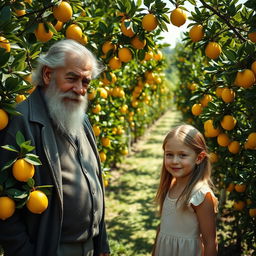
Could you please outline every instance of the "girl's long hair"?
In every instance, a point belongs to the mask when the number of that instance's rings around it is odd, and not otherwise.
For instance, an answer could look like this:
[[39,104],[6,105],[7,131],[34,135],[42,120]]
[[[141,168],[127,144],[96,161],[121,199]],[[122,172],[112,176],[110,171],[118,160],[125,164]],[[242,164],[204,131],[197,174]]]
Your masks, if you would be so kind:
[[[188,183],[179,197],[177,201],[181,201],[181,208],[185,208],[191,195],[192,191],[196,184],[200,181],[206,181],[212,189],[213,185],[211,178],[211,166],[209,158],[208,151],[205,140],[202,134],[194,127],[190,125],[180,125],[175,128],[168,133],[165,138],[162,147],[165,152],[165,146],[168,140],[174,137],[179,139],[187,146],[194,150],[197,155],[204,151],[206,155],[202,161],[198,164],[196,166],[190,176]],[[173,177],[167,170],[165,166],[165,161],[163,156],[163,161],[161,173],[159,186],[156,194],[155,201],[159,208],[159,214],[162,214],[163,203],[168,192],[172,181]]]

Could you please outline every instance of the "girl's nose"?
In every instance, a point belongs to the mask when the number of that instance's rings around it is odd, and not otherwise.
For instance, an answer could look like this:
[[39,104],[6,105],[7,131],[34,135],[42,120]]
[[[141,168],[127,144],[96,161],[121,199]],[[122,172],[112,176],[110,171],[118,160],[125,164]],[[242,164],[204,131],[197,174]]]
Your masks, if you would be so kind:
[[172,159],[173,164],[174,163],[177,163],[178,161],[178,156],[174,155]]

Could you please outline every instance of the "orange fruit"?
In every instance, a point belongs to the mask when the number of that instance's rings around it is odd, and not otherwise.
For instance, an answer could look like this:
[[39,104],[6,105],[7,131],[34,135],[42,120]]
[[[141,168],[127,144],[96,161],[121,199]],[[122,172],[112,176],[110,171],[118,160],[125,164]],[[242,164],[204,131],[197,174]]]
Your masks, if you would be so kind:
[[235,97],[235,93],[232,89],[226,88],[225,87],[222,91],[221,97],[224,102],[229,103],[233,101]]
[[248,38],[253,42],[256,43],[256,32],[252,32],[248,34]]
[[147,14],[143,17],[142,22],[142,27],[147,31],[152,31],[157,27],[158,23],[158,21],[155,15],[150,13],[151,14]]
[[102,105],[98,104],[92,109],[92,111],[94,114],[98,114],[101,110],[101,106]]
[[208,94],[205,94],[201,100],[200,101],[201,105],[204,107],[206,107],[210,101],[211,102],[213,100],[212,96]]
[[237,154],[239,152],[240,148],[240,143],[237,141],[232,141],[228,146],[228,150],[233,154]]
[[153,56],[156,61],[158,61],[162,60],[163,56],[162,52],[159,50],[157,50],[157,51]]
[[235,184],[234,183],[230,183],[226,189],[228,192],[232,192],[234,190]]
[[127,148],[125,148],[121,150],[121,153],[123,156],[128,155],[129,152]]
[[123,105],[120,107],[120,111],[122,114],[126,114],[128,110],[128,106],[127,105]]
[[240,86],[244,88],[250,88],[255,82],[255,76],[252,70],[248,69],[246,69],[242,71],[238,71],[234,82],[235,85]]
[[115,51],[116,49],[116,45],[109,41],[106,41],[102,46],[102,51],[105,55],[106,54],[111,50],[114,50]]
[[72,17],[73,13],[72,8],[68,2],[64,1],[63,1],[58,5],[53,7],[53,15],[57,20],[65,23],[65,22],[69,21]]
[[93,128],[92,126],[95,136],[99,136],[101,132],[100,127],[96,125],[93,125]]
[[244,184],[236,184],[234,188],[235,188],[236,191],[242,193],[243,191],[244,193],[246,189],[246,185]]
[[218,158],[219,158],[217,154],[213,152],[210,152],[209,154],[209,158],[211,163],[215,163],[218,162]]
[[118,52],[118,56],[121,61],[126,63],[130,61],[131,59],[132,61],[132,53],[130,49],[128,48],[123,47],[125,48],[120,48]]
[[131,23],[131,20],[129,19],[124,19],[123,21],[122,19],[121,26],[121,30],[124,35],[131,38],[131,36],[132,38],[135,34],[131,27],[130,28],[130,24],[129,24],[127,29],[126,24]]
[[15,99],[16,103],[19,103],[25,100],[26,98],[26,96],[24,95],[17,95]]
[[235,201],[233,205],[234,207],[237,211],[242,211],[244,209],[245,205],[246,205],[244,201],[236,201],[236,203]]
[[202,113],[203,109],[203,108],[201,104],[194,104],[192,107],[191,111],[194,116],[198,116]]
[[88,93],[88,98],[89,100],[93,100],[96,96],[96,90],[91,88],[89,92]]
[[251,70],[252,70],[255,76],[256,76],[256,61],[254,61],[251,66]]
[[43,192],[39,190],[35,190],[36,191],[32,191],[30,194],[27,202],[26,205],[30,212],[37,214],[41,214],[42,213],[47,209],[48,205],[48,200],[47,196]]
[[222,120],[221,123],[222,128],[229,131],[234,129],[235,126],[237,122],[235,118],[233,116],[229,115],[225,115]]
[[99,88],[100,96],[101,98],[106,99],[108,97],[108,93],[106,89],[102,88]]
[[230,141],[230,140],[227,134],[223,133],[220,133],[217,137],[217,142],[220,146],[225,147],[229,145]]
[[83,34],[82,30],[79,26],[75,24],[72,24],[68,26],[65,34],[67,39],[71,39],[75,40],[79,42],[82,38]]
[[190,29],[189,34],[190,37],[193,42],[197,42],[201,40],[203,38],[204,34],[204,30],[202,25],[195,25]]
[[54,26],[55,30],[56,28],[56,31],[60,31],[61,30],[63,26],[63,22],[59,21],[58,20]]
[[26,14],[25,6],[24,3],[20,3],[24,6],[24,9],[14,9],[14,11],[18,17],[22,16]]
[[252,217],[256,217],[256,208],[253,208],[249,209],[249,215]]
[[109,147],[111,144],[111,140],[109,138],[105,137],[104,136],[101,140],[103,146],[105,147]]
[[152,59],[154,55],[153,56],[153,52],[149,51],[150,52],[146,52],[145,55],[144,60],[147,61],[151,60]]
[[221,97],[222,93],[225,88],[218,86],[220,87],[217,87],[215,92],[216,94],[216,96]]
[[117,129],[117,133],[118,135],[122,135],[124,132],[123,127],[122,126],[118,126]]
[[210,119],[204,122],[204,129],[206,133],[206,135],[205,133],[206,137],[214,137],[218,136],[220,132],[219,128],[215,128],[213,124],[213,120]]
[[6,111],[2,109],[0,109],[0,130],[2,130],[8,125],[9,119],[8,115]]
[[5,38],[1,36],[0,37],[0,47],[5,49],[7,51],[5,52],[10,52],[11,49],[9,41]]
[[[36,37],[38,41],[44,42],[48,42],[53,36],[53,32],[49,30],[48,33],[45,28],[45,24],[43,23],[39,23],[37,28],[34,32]],[[51,26],[52,26],[52,24],[48,22],[48,25]]]
[[4,220],[10,217],[14,214],[15,210],[15,204],[14,200],[6,196],[1,196],[0,199],[0,219]]
[[210,59],[214,59],[218,58],[222,51],[221,47],[218,43],[214,42],[209,42],[206,47],[205,50],[205,52],[206,56],[210,58]]
[[132,46],[136,49],[143,49],[146,45],[146,40],[144,39],[141,40],[138,36],[135,36],[131,41]]
[[256,147],[256,132],[251,132],[253,133],[250,133],[247,139],[246,144],[247,148],[251,149],[255,149]]
[[107,158],[105,152],[104,153],[103,151],[99,153],[100,159],[101,162],[105,162]]
[[34,165],[31,164],[27,162],[22,158],[17,160],[16,160],[13,165],[12,169],[12,173],[15,179],[22,182],[26,182],[31,178],[34,176],[35,170]]
[[111,69],[113,70],[121,68],[122,64],[122,63],[118,57],[115,56],[110,59],[108,64]]
[[111,78],[111,80],[109,80],[109,79],[106,74],[107,73],[103,73],[103,75],[101,77],[101,81],[102,81],[104,85],[112,84],[116,82],[117,80],[116,75],[114,73],[110,72],[109,73],[109,74]]
[[187,17],[186,13],[181,9],[179,8],[175,8],[177,9],[174,9],[171,13],[170,19],[172,24],[179,27],[183,25],[186,21]]

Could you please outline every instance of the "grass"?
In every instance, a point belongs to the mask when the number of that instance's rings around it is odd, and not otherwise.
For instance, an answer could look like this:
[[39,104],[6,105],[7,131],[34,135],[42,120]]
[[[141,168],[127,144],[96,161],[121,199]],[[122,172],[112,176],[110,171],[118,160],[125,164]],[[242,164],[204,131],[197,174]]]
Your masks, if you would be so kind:
[[156,122],[149,130],[132,148],[132,152],[117,169],[112,171],[112,178],[109,186],[106,190],[106,221],[112,254],[112,256],[128,256],[132,255],[141,256],[150,256],[154,241],[156,229],[160,219],[156,215],[156,209],[153,201],[158,185],[162,161],[162,142],[167,132],[174,126],[180,122],[180,117],[178,113],[173,111],[169,111]]

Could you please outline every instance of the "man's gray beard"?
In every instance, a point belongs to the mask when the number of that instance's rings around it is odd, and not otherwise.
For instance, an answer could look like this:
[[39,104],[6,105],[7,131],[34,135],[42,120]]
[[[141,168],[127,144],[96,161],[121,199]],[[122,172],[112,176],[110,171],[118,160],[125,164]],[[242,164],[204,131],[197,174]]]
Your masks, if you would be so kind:
[[[57,87],[55,83],[55,78],[50,83],[48,87],[45,91],[45,96],[47,107],[48,107],[50,116],[57,127],[59,129],[66,134],[71,135],[75,137],[79,135],[83,130],[83,124],[85,115],[87,108],[88,103],[87,96],[78,95],[72,91],[66,92],[61,92]],[[81,102],[73,101],[69,101],[65,102],[62,98],[66,98],[77,99]]]

